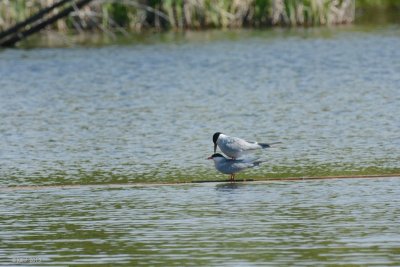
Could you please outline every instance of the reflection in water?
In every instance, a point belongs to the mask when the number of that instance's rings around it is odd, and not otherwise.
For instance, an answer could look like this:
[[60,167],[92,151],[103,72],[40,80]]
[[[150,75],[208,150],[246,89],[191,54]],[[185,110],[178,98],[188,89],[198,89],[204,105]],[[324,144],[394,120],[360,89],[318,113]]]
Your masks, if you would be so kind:
[[246,185],[239,183],[234,183],[228,182],[230,183],[221,183],[216,185],[215,188],[218,191],[232,192],[234,190],[245,187]]
[[400,261],[400,229],[398,225],[400,218],[400,178],[365,179],[237,184],[224,183],[216,186],[212,184],[107,188],[86,187],[63,189],[57,188],[5,191],[0,193],[0,265],[12,265],[14,257],[39,257],[43,265],[110,264],[176,266],[199,265],[204,266],[295,265],[306,265],[310,266],[352,264],[359,265],[374,263],[381,265],[398,265]]

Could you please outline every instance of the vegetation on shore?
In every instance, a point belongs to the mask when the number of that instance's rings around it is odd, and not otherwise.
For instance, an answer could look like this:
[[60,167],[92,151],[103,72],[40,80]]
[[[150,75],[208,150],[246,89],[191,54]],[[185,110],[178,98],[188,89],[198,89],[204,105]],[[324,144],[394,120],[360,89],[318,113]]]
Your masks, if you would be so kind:
[[[278,25],[289,26],[297,26],[302,25],[307,26],[341,24],[353,22],[358,11],[365,9],[400,9],[400,1],[394,0],[95,0],[87,6],[70,14],[67,18],[58,21],[51,26],[53,30],[62,31],[74,30],[79,31],[89,30],[94,31],[140,31],[144,29],[172,29],[177,30],[188,29],[259,27]],[[3,30],[60,0],[2,0],[0,4],[0,30]],[[58,12],[60,8],[52,13]]]
[[[354,20],[355,0],[94,0],[91,4],[71,14],[68,18],[58,21],[52,28],[62,32],[70,29],[80,30],[106,30],[118,28],[136,31],[148,28],[163,29],[195,29],[218,28],[257,27],[276,25],[307,25],[305,26],[350,23]],[[5,29],[59,0],[2,0],[0,4],[0,29]],[[363,0],[367,3],[374,2],[379,0]]]

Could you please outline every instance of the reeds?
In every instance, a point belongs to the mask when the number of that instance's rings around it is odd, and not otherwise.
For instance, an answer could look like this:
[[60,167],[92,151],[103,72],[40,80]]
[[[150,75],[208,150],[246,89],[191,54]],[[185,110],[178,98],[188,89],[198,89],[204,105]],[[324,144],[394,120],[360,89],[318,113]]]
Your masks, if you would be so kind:
[[[88,6],[71,14],[68,18],[59,21],[51,27],[56,30],[63,31],[70,29],[75,29],[79,31],[100,29],[105,30],[114,30],[114,29],[139,31],[144,28],[167,29],[193,29],[216,28],[258,27],[275,25],[296,26],[303,25],[307,26],[349,23],[353,21],[355,14],[354,9],[356,0],[95,0]],[[59,0],[1,0],[0,5],[0,31],[33,14],[42,8]],[[379,1],[377,0],[363,0],[367,1]]]

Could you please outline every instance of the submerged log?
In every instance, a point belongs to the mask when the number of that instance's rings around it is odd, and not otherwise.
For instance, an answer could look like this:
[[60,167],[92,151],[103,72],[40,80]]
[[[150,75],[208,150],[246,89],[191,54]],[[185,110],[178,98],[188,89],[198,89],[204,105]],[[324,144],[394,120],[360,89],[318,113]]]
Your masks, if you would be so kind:
[[[62,0],[46,8],[41,10],[27,19],[17,24],[5,31],[0,33],[0,46],[5,47],[10,47],[15,46],[16,43],[39,31],[43,29],[47,26],[66,16],[73,11],[81,8],[93,0],[81,0],[77,1],[69,0]],[[54,9],[67,3],[68,2],[72,2],[72,4],[58,13],[46,19],[43,19],[46,15]],[[25,30],[20,31],[18,30],[23,29],[28,26],[30,27]],[[35,23],[41,20],[43,20],[36,24]]]

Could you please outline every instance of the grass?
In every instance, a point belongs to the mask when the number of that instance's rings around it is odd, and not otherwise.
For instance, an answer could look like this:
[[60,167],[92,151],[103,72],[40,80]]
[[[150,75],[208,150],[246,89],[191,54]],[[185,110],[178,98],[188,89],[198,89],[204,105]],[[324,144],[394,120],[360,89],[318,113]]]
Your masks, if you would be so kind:
[[[298,26],[327,25],[347,23],[351,23],[354,19],[355,0],[239,0],[141,0],[94,0],[90,5],[73,13],[65,19],[59,21],[52,26],[52,30],[63,31],[73,29],[77,31],[88,30],[101,30],[140,31],[144,29],[155,29],[159,30],[170,29],[174,30],[191,29],[224,28],[259,27],[277,25]],[[0,29],[4,29],[30,16],[42,8],[59,0],[49,0],[45,1],[35,0],[2,0],[0,4]],[[383,6],[386,2],[397,3],[394,1],[363,0],[367,6],[378,2]]]
[[[78,31],[96,31],[111,32],[120,31],[124,33],[128,31],[140,32],[145,29],[166,30],[202,29],[215,28],[266,27],[277,25],[284,26],[312,26],[342,24],[352,23],[356,18],[356,14],[364,14],[369,11],[374,10],[391,12],[400,10],[400,1],[394,0],[94,0],[91,4],[78,11],[74,12],[66,18],[58,21],[51,28],[57,31],[63,32],[71,30]],[[0,4],[0,30],[3,30],[37,12],[41,9],[59,0],[2,0]],[[375,12],[369,12],[372,17]]]

